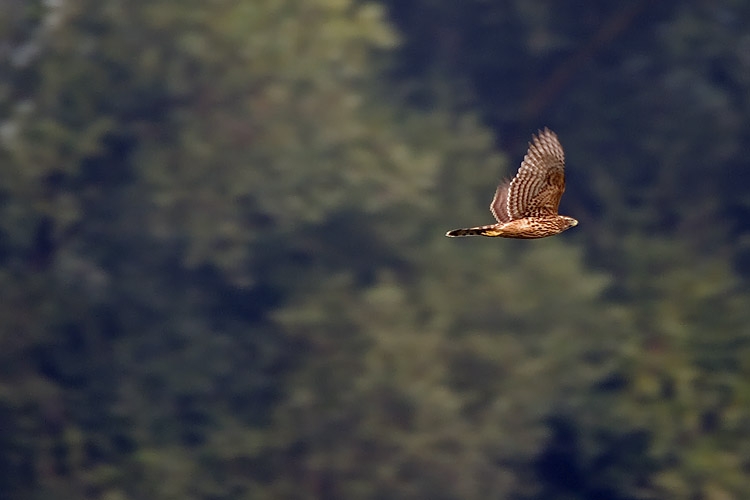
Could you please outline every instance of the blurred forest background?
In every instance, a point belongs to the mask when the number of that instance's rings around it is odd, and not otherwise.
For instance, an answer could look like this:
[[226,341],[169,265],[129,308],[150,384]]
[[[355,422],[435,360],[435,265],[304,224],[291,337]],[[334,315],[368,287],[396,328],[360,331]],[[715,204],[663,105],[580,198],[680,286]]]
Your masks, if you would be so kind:
[[[1,499],[150,500],[309,499],[722,500],[750,498],[750,32],[750,3],[743,0],[614,2],[530,0],[0,0],[0,495]],[[493,221],[487,207],[499,179],[515,172],[532,133],[545,125],[557,132],[567,152],[569,185],[560,210],[581,222],[562,236],[543,240],[446,239],[447,229]]]

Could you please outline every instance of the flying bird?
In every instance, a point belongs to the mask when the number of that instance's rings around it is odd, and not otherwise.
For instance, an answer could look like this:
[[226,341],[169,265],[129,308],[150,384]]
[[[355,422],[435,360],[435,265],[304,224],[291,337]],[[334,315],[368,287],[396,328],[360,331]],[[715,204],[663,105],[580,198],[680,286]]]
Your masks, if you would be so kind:
[[449,237],[480,236],[528,239],[541,238],[555,235],[578,224],[577,220],[571,217],[558,214],[559,203],[565,188],[564,159],[564,151],[555,133],[546,128],[533,137],[527,152],[515,177],[511,180],[503,181],[498,187],[491,204],[490,209],[498,223],[481,226],[451,230],[445,234]]

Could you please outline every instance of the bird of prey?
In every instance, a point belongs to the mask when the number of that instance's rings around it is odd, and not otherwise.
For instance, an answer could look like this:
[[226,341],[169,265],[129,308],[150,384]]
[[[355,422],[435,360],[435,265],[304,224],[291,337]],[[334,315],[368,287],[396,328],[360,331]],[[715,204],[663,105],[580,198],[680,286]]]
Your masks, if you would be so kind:
[[576,219],[558,214],[558,206],[565,188],[564,159],[563,149],[555,133],[546,128],[533,137],[527,152],[515,177],[509,181],[503,181],[498,187],[491,204],[490,209],[498,223],[489,225],[451,230],[445,234],[449,237],[480,236],[529,239],[540,238],[556,235],[578,224]]

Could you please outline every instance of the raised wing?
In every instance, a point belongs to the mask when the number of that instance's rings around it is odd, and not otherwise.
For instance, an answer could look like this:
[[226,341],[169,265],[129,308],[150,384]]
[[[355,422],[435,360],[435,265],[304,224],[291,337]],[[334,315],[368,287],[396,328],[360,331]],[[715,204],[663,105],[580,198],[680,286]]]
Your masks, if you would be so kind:
[[490,206],[490,210],[498,222],[502,223],[509,222],[511,219],[508,209],[508,193],[511,180],[504,180],[498,187],[494,197]]
[[560,201],[565,188],[565,184],[564,171],[555,169],[549,172],[547,178],[545,185],[542,189],[531,201],[526,210],[527,217],[537,217],[551,215],[557,215]]
[[559,203],[565,188],[564,165],[564,151],[555,133],[546,128],[534,136],[526,154],[516,175],[510,183],[507,192],[507,213],[511,220],[532,216],[549,215],[557,214]]

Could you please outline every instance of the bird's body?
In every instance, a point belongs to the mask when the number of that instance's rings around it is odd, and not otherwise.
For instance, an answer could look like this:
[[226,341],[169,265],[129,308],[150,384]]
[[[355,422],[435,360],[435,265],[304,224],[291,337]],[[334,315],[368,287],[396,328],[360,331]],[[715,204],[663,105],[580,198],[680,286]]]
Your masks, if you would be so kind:
[[555,235],[579,223],[574,218],[557,214],[561,197],[565,189],[564,160],[564,152],[555,133],[546,128],[534,137],[515,177],[510,181],[505,181],[498,187],[490,208],[498,223],[489,225],[452,230],[445,235],[451,237],[476,236],[501,237],[527,239],[541,238]]
[[570,217],[557,215],[556,216],[531,217],[514,220],[504,223],[452,230],[446,235],[451,237],[474,236],[502,237],[522,239],[533,239],[546,237],[555,235],[577,224],[576,220]]

